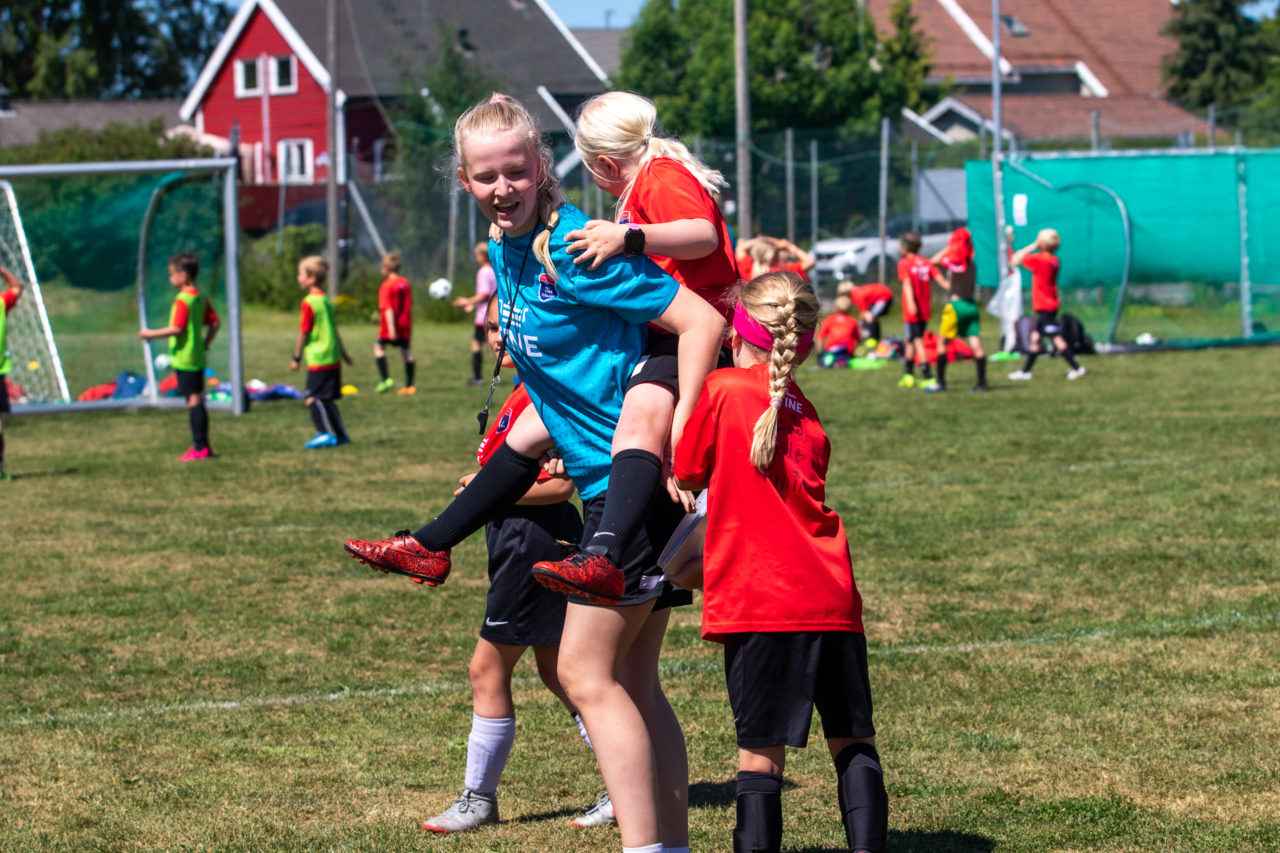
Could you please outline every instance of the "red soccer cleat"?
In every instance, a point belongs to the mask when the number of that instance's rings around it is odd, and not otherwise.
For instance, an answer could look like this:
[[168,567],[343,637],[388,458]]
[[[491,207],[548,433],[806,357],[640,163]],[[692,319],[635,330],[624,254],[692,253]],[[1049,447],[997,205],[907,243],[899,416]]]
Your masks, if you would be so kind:
[[533,568],[534,579],[551,590],[570,595],[579,595],[596,604],[616,604],[625,593],[625,575],[606,555],[579,552],[559,561],[544,561],[536,563]]
[[438,586],[446,580],[451,569],[450,551],[429,551],[411,537],[409,529],[397,532],[394,538],[374,542],[363,540],[349,540],[343,546],[354,558],[380,571],[405,575],[417,583]]

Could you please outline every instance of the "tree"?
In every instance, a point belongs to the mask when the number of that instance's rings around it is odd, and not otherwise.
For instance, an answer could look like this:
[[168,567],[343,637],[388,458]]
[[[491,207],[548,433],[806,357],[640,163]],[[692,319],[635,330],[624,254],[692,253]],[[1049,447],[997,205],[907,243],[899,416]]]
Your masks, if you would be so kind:
[[[755,132],[790,127],[842,127],[855,132],[870,132],[883,115],[894,115],[904,106],[921,106],[929,61],[909,0],[895,0],[893,11],[894,32],[882,43],[863,4],[839,0],[752,0],[748,24],[752,125]],[[728,137],[734,133],[734,90],[732,0],[649,0],[628,35],[617,85],[654,98],[665,125],[678,133]]]
[[1202,109],[1212,105],[1222,108],[1234,107],[1249,99],[1263,81],[1270,59],[1278,46],[1273,31],[1264,31],[1260,24],[1242,13],[1247,0],[1183,0],[1162,32],[1177,39],[1178,49],[1164,58],[1163,69],[1167,96],[1188,108]]
[[231,12],[223,0],[0,0],[0,79],[16,99],[122,98],[171,97],[185,93],[229,23]]

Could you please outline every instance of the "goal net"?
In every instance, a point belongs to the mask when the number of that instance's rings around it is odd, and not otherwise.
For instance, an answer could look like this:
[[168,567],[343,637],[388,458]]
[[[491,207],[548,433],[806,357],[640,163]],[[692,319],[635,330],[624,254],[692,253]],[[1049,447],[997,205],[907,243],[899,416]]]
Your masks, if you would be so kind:
[[38,279],[35,273],[12,186],[6,181],[0,181],[0,263],[25,285],[25,292],[6,317],[7,335],[10,351],[14,354],[13,367],[7,378],[12,387],[11,401],[16,404],[31,402],[46,403],[71,401],[54,342]]

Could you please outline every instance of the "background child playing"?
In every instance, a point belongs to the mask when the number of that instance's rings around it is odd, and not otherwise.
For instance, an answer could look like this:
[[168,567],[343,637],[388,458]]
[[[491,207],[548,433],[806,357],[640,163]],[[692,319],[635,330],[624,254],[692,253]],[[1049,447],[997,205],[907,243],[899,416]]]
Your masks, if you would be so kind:
[[389,252],[381,258],[380,269],[384,279],[379,289],[379,335],[372,348],[380,380],[376,388],[377,393],[383,393],[391,389],[395,383],[389,376],[385,350],[389,345],[401,349],[405,373],[405,385],[397,393],[401,395],[411,395],[416,393],[414,374],[416,365],[410,346],[412,330],[412,292],[408,281],[400,275],[401,258],[398,252]]
[[675,475],[687,489],[708,488],[708,516],[703,558],[703,637],[724,643],[726,677],[740,750],[734,851],[779,851],[782,844],[781,788],[786,746],[805,746],[813,708],[817,707],[837,774],[838,801],[850,851],[882,851],[887,829],[887,797],[875,746],[861,600],[854,580],[848,543],[840,517],[825,505],[825,480],[831,448],[813,407],[794,381],[794,371],[810,350],[820,309],[810,287],[791,273],[765,274],[742,287],[731,338],[735,367],[710,374],[675,454]]
[[6,289],[0,295],[0,481],[9,481],[13,478],[4,469],[5,446],[4,442],[3,425],[4,416],[11,411],[7,385],[7,377],[12,369],[12,361],[7,346],[7,319],[9,312],[13,310],[22,292],[22,283],[6,268],[0,265],[0,274],[6,285]]
[[1056,255],[1062,241],[1056,230],[1048,228],[1040,231],[1035,242],[1014,253],[1010,261],[1011,268],[1025,267],[1032,272],[1032,307],[1037,316],[1036,327],[1032,334],[1030,350],[1022,369],[1009,374],[1010,380],[1031,380],[1033,367],[1041,349],[1041,340],[1044,335],[1052,336],[1055,345],[1071,368],[1065,378],[1074,380],[1084,376],[1087,372],[1078,362],[1070,345],[1064,336],[1057,316],[1060,302],[1057,284],[1060,262]]
[[966,338],[973,353],[977,372],[977,383],[970,391],[985,392],[990,390],[986,382],[986,357],[980,337],[980,312],[975,301],[976,275],[972,238],[968,229],[961,227],[954,231],[947,245],[932,258],[931,262],[942,267],[948,274],[942,286],[950,291],[951,298],[943,310],[939,334],[941,339],[938,345],[936,361],[936,381],[924,389],[928,392],[941,392],[946,390],[946,375],[949,341],[958,338]]
[[882,283],[869,283],[851,289],[849,296],[859,311],[860,327],[868,347],[873,348],[882,339],[880,319],[893,305],[893,291]]
[[846,365],[852,357],[857,346],[859,338],[859,329],[858,322],[853,316],[854,307],[851,298],[846,295],[839,295],[833,303],[833,312],[824,319],[817,335],[820,348],[820,366],[826,367]]
[[474,248],[474,256],[479,266],[476,274],[475,293],[472,297],[457,297],[452,304],[469,312],[474,312],[474,334],[471,342],[472,376],[468,383],[471,386],[484,385],[484,380],[481,375],[483,346],[486,338],[486,328],[487,308],[491,297],[496,291],[496,277],[489,258],[487,242],[478,242]]
[[901,255],[897,269],[899,281],[901,285],[904,328],[903,376],[898,387],[910,388],[915,386],[914,367],[918,359],[923,361],[922,374],[926,380],[931,378],[931,371],[920,343],[931,314],[931,284],[935,280],[943,284],[941,276],[929,260],[917,254],[922,244],[920,234],[913,232],[904,233],[900,241]]
[[352,367],[354,363],[343,345],[333,317],[333,307],[322,286],[327,277],[328,263],[322,256],[310,256],[299,262],[297,279],[301,288],[308,292],[302,301],[300,326],[291,360],[290,370],[297,371],[304,357],[308,365],[305,402],[318,433],[304,445],[304,449],[332,447],[350,442],[335,404],[342,394],[341,366],[343,361]]
[[[210,302],[195,286],[200,262],[194,253],[184,252],[173,255],[168,264],[170,283],[178,292],[171,310],[169,325],[161,328],[140,330],[139,335],[144,341],[168,336],[171,365],[177,380],[177,392],[186,399],[193,444],[181,458],[182,462],[209,458],[214,455],[209,443],[209,422],[204,400],[205,372],[208,349],[220,328],[220,321]],[[203,339],[200,334],[201,326],[206,330]]]

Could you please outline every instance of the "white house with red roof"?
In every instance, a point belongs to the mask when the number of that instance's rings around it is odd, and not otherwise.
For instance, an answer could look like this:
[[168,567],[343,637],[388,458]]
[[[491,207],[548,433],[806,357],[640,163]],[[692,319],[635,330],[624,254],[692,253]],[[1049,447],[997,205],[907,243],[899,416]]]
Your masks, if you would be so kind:
[[[548,130],[561,129],[561,119],[586,98],[607,88],[607,75],[542,0],[437,0],[431,3],[397,0],[339,4],[336,82],[326,65],[325,4],[309,0],[245,0],[181,106],[180,116],[200,138],[229,140],[235,127],[249,161],[242,171],[252,184],[318,184],[326,181],[331,163],[337,162],[340,180],[345,180],[345,164],[350,163],[365,176],[380,177],[383,151],[394,140],[385,105],[404,93],[405,81],[426,64],[438,62],[442,31],[448,33],[453,48],[478,64],[489,76],[506,82],[508,92],[526,104]],[[337,87],[340,150],[335,159],[328,150],[327,108],[330,87]]]
[[[1170,0],[1000,0],[1001,23],[1002,121],[1006,135],[1025,140],[1089,138],[1095,110],[1102,137],[1152,138],[1207,131],[1205,121],[1164,99],[1160,68],[1163,57],[1177,48],[1176,40],[1160,32],[1175,13]],[[922,116],[931,127],[953,140],[970,139],[993,128],[991,81],[992,54],[992,0],[914,0],[913,7],[932,54],[931,82],[951,81],[960,91],[937,104]],[[887,31],[890,0],[866,0],[882,29]]]

